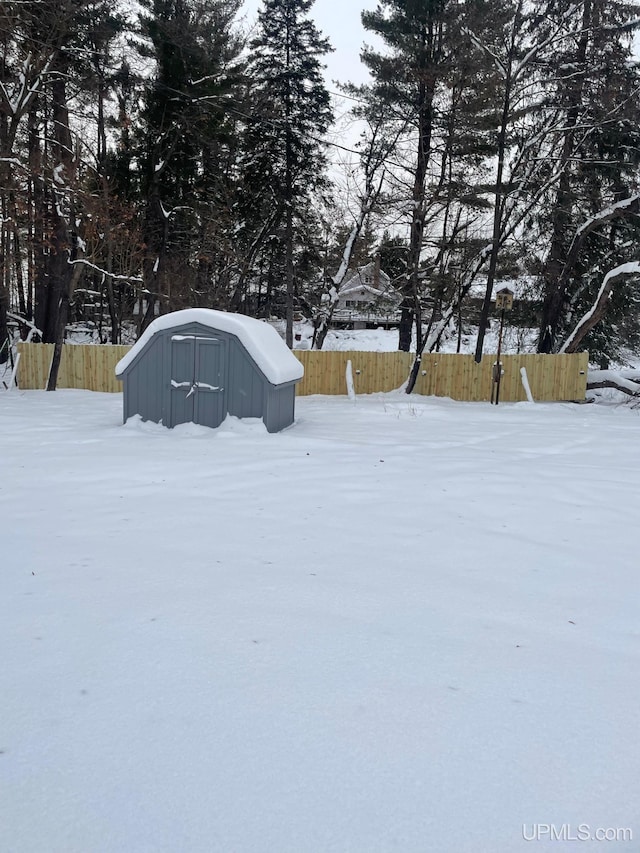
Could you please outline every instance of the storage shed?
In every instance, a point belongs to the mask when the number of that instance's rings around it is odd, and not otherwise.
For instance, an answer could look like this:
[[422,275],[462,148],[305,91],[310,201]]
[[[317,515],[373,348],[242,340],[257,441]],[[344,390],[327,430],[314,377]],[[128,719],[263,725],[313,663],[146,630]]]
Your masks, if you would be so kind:
[[161,316],[151,324],[133,347],[116,366],[115,375],[124,382],[124,421],[135,415],[171,427],[188,421],[211,427],[218,427],[228,414],[240,417],[262,418],[269,432],[276,432],[294,422],[295,384],[303,377],[303,367],[287,347],[274,328],[266,323],[246,316],[205,309],[188,309]]

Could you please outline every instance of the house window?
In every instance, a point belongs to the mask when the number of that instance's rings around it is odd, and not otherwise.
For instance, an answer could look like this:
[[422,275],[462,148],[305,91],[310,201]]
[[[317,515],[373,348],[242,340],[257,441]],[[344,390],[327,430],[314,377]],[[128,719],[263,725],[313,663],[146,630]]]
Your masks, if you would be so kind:
[[347,300],[346,299],[345,304],[347,308],[357,308],[359,303],[355,300]]

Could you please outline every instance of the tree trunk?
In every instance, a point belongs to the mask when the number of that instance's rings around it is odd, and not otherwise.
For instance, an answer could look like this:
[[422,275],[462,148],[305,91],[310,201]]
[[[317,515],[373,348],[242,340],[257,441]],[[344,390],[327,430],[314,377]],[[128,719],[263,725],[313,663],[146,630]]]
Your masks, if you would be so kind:
[[421,324],[420,291],[419,274],[422,249],[425,218],[425,185],[427,168],[431,151],[433,89],[421,82],[419,95],[420,109],[418,127],[418,143],[417,158],[412,193],[412,217],[407,271],[404,288],[404,298],[401,309],[398,350],[409,352],[411,347],[411,334],[414,321],[416,325],[416,346],[420,350],[422,333]]
[[409,352],[411,348],[413,321],[413,314],[412,310],[413,304],[412,300],[405,297],[400,307],[401,312],[399,326],[399,340],[398,347],[399,351]]
[[[7,283],[9,279],[9,239],[10,225],[8,213],[10,172],[8,163],[0,158],[0,313],[0,364],[5,364],[9,357],[8,350],[5,344],[8,339],[7,311],[9,310],[9,289]],[[8,157],[9,151],[7,118],[3,111],[0,111],[0,157]]]
[[285,264],[286,286],[286,332],[285,341],[288,348],[293,349],[293,321],[294,287],[293,248],[293,220],[291,207],[291,203],[287,204],[285,234]]
[[[563,276],[566,254],[566,236],[569,228],[574,198],[570,177],[571,158],[573,154],[576,128],[579,120],[584,82],[584,74],[575,72],[572,76],[571,88],[568,93],[568,106],[561,160],[562,171],[552,213],[551,243],[548,258],[544,272],[544,294],[538,344],[538,353],[548,353],[552,352],[561,323],[566,301],[566,291],[567,277]],[[590,0],[585,0],[583,7],[582,28],[576,50],[576,64],[579,68],[584,69],[589,38],[592,6]]]
[[32,300],[29,316],[34,319],[36,327],[43,332],[48,311],[48,294],[45,251],[44,250],[44,231],[46,216],[45,190],[42,174],[42,152],[40,144],[38,100],[34,100],[28,114],[29,205],[29,250],[30,260],[28,268],[29,284],[28,304]]
[[[503,181],[507,141],[507,130],[511,112],[511,85],[512,61],[507,65],[502,112],[497,145],[498,164],[497,164],[491,249],[486,286],[480,317],[475,353],[475,362],[479,364],[482,360],[485,334],[488,324],[502,234]],[[514,23],[511,50],[512,52],[514,47],[517,19]]]
[[9,307],[8,296],[8,292],[4,285],[0,284],[0,364],[5,364],[9,357],[9,352],[8,347],[4,346],[9,337],[8,330],[8,322],[7,312]]
[[293,158],[291,134],[291,36],[289,30],[289,18],[287,15],[286,50],[286,68],[287,74],[285,83],[286,87],[285,94],[285,203],[285,265],[286,287],[286,320],[285,341],[288,348],[293,349],[293,313],[294,291],[293,244],[293,173]]
[[81,273],[81,265],[72,266],[68,262],[75,253],[70,227],[75,227],[75,221],[72,188],[75,168],[66,95],[66,86],[64,75],[52,81],[52,108],[53,132],[52,157],[55,171],[51,185],[51,219],[53,226],[50,242],[48,277],[49,293],[44,342],[54,342],[54,353],[47,384],[47,391],[55,390],[68,317],[70,300],[73,286]]

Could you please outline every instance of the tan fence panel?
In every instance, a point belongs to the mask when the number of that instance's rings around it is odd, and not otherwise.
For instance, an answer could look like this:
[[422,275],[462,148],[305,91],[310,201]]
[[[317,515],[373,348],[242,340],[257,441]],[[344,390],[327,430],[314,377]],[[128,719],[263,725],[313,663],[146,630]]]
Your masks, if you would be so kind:
[[[64,345],[62,353],[57,388],[73,388],[109,392],[118,392],[122,390],[122,383],[115,378],[115,365],[130,348],[129,346],[97,345]],[[23,389],[45,389],[47,382],[54,348],[53,344],[32,344],[18,343],[18,352],[20,356],[17,377],[19,387]]]
[[[347,393],[346,378],[347,361],[351,360],[355,391],[359,394],[386,392],[399,388],[408,377],[413,361],[413,354],[403,352],[319,351],[298,351],[293,352],[305,367],[305,376],[296,388],[298,396],[314,394],[342,395]],[[526,400],[520,372],[520,367],[525,367],[534,399],[538,401],[583,400],[586,392],[588,353],[564,355],[540,355],[536,354],[508,355],[501,358],[504,373],[501,381],[500,398],[504,403]],[[472,355],[432,353],[423,355],[415,390],[419,394],[441,396],[463,401],[490,401],[492,392],[492,373],[496,355],[484,355],[481,363],[477,365]],[[59,388],[82,388],[95,391],[119,392],[122,388],[121,382],[115,378],[115,366],[128,350],[129,346],[95,345],[64,345],[58,383]],[[18,384],[21,389],[45,389],[53,351],[53,344],[19,344]]]
[[17,382],[19,387],[24,390],[42,390],[46,387],[48,368],[45,368],[45,363],[49,366],[54,345],[34,344],[29,344],[18,342],[17,349],[19,360],[17,374]]
[[449,397],[456,400],[479,401],[490,399],[492,380],[492,366],[495,361],[495,356],[484,356],[481,363],[477,364],[472,355],[431,353],[423,355],[420,369],[416,384],[416,392],[422,394]]
[[297,387],[298,396],[313,394],[347,394],[346,377],[347,362],[351,360],[355,392],[362,394],[391,391],[401,386],[406,379],[413,359],[410,354],[402,352],[323,351],[309,351],[297,350],[293,353],[301,362],[305,369],[304,378]]
[[[585,399],[588,363],[588,353],[567,355],[549,355],[529,354],[501,356],[503,373],[500,389],[500,399],[504,402],[525,401],[526,397],[520,371],[524,366],[534,399],[539,401],[580,400]],[[416,391],[421,394],[451,397],[456,400],[477,401],[491,401],[493,369],[496,361],[496,355],[484,355],[481,363],[477,364],[472,355],[444,354],[425,354],[422,359],[421,368],[416,385]]]
[[588,353],[550,355],[532,354],[503,357],[505,375],[502,380],[509,379],[507,396],[503,396],[503,387],[501,383],[501,399],[509,401],[526,400],[519,369],[525,367],[533,398],[539,401],[576,400],[585,400],[588,364]]

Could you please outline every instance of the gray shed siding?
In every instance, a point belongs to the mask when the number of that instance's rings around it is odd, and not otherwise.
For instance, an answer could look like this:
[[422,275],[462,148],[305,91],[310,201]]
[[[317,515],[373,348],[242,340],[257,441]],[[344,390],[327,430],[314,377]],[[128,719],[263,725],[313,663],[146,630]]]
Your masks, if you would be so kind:
[[[190,323],[157,332],[123,372],[124,400],[124,421],[135,415],[171,427],[191,421],[216,428],[228,413],[241,418],[261,417],[269,432],[276,432],[294,422],[295,381],[276,386],[270,383],[236,336],[198,323]],[[193,382],[205,386],[189,394]]]
[[242,418],[262,417],[264,413],[265,384],[269,384],[250,356],[246,351],[237,338],[232,338],[228,364],[228,371],[227,384],[228,392],[227,401],[229,414]]
[[265,405],[264,422],[269,432],[276,432],[281,430],[293,423],[294,419],[295,395],[295,383],[290,383],[279,387],[271,386],[271,392],[266,396]]
[[130,370],[124,383],[124,420],[139,413],[146,420],[157,422],[163,421],[164,414],[160,372],[162,369],[163,341],[156,335],[140,357],[136,359]]

